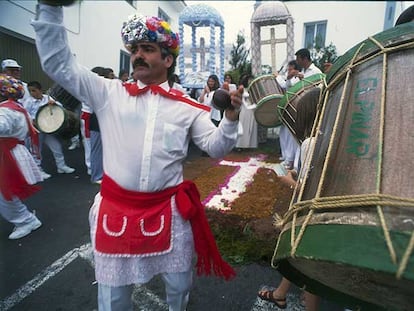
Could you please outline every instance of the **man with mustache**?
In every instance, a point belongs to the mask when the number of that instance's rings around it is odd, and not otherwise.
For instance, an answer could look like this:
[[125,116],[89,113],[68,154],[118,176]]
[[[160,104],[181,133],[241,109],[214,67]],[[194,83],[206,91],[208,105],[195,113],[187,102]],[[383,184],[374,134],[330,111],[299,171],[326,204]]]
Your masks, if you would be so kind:
[[217,128],[211,121],[208,108],[168,85],[168,78],[174,73],[179,47],[178,34],[174,33],[167,22],[156,17],[131,16],[123,25],[121,32],[125,47],[131,54],[135,82],[123,83],[117,79],[111,80],[100,77],[78,64],[68,46],[63,20],[62,8],[51,1],[39,1],[37,19],[32,22],[36,33],[36,42],[43,68],[48,75],[83,102],[90,103],[98,118],[103,145],[103,158],[104,174],[100,192],[96,196],[90,212],[91,238],[94,249],[96,278],[98,282],[98,300],[99,310],[133,310],[131,299],[133,284],[144,284],[156,275],[160,275],[165,284],[167,302],[171,311],[186,310],[192,283],[193,256],[197,254],[197,273],[214,274],[228,279],[235,275],[234,270],[221,257],[208,224],[195,183],[183,180],[183,169],[182,164],[186,157],[190,140],[212,157],[222,157],[234,148],[237,138],[238,119],[242,90],[232,92],[232,107],[225,110],[225,116]]

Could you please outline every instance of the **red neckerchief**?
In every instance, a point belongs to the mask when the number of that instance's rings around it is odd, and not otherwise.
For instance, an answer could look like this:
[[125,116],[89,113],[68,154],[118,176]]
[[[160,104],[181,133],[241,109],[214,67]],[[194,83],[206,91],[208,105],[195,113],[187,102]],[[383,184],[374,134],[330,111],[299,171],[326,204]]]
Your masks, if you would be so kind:
[[205,105],[199,103],[185,96],[184,97],[184,93],[176,89],[171,88],[167,91],[158,85],[148,85],[143,88],[139,88],[136,82],[124,82],[123,85],[131,96],[138,96],[150,90],[154,94],[159,94],[165,97],[183,102],[195,107],[202,109],[209,112],[211,108]]
[[[135,253],[139,250],[132,249],[134,242],[127,239],[138,235],[142,240],[142,234],[137,232],[140,227],[138,223],[140,219],[136,219],[129,217],[129,223],[125,221],[127,215],[130,216],[134,209],[146,216],[155,213],[157,220],[162,213],[167,209],[171,211],[170,202],[172,196],[176,195],[177,208],[181,216],[186,220],[190,221],[193,233],[195,250],[197,254],[197,262],[196,266],[198,274],[212,275],[212,273],[227,280],[235,276],[235,271],[228,263],[223,260],[217,247],[215,240],[208,223],[204,208],[200,201],[200,195],[196,186],[192,181],[185,181],[179,185],[156,192],[138,192],[126,190],[122,188],[108,176],[104,175],[102,182],[101,189],[102,201],[98,217],[98,225],[96,237],[96,247],[99,252],[101,248],[107,248],[105,244],[110,243],[115,247],[119,247],[115,243],[122,243],[125,251]],[[147,236],[148,240],[160,247],[164,244],[164,251],[160,251],[161,254],[170,247],[169,240],[171,233],[171,229],[166,227],[172,225],[168,220],[165,216],[166,222],[164,222],[168,235],[161,244],[156,239],[163,236],[161,231],[159,235]],[[105,212],[108,216],[106,223],[108,228],[109,225],[116,226],[110,234],[99,228],[103,226],[103,216],[101,210],[104,205],[106,205]],[[120,212],[120,208],[116,211],[117,215],[111,214],[110,206],[123,206],[128,208]],[[152,224],[153,232],[160,227],[160,220]],[[150,255],[156,255],[156,250],[152,249]],[[135,234],[130,232],[131,228],[135,230]],[[126,240],[120,237],[126,234]],[[110,216],[114,216],[111,223]],[[144,246],[147,247],[149,243],[145,243]]]
[[[22,199],[26,198],[38,191],[41,187],[34,185],[30,185],[19,168],[15,159],[11,151],[17,144],[24,144],[24,142],[20,141],[16,138],[8,137],[0,137],[0,190],[3,196],[7,201],[11,201],[15,197]],[[24,113],[30,129],[32,126],[26,110],[11,100],[9,100],[0,104],[0,107],[4,107]],[[36,134],[38,133],[34,130]]]

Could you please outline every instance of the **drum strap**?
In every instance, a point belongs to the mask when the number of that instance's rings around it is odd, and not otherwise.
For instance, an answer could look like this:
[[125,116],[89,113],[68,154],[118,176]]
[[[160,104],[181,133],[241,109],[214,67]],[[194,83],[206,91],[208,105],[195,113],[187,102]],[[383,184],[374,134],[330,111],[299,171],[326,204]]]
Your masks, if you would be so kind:
[[195,101],[188,97],[184,96],[184,94],[178,90],[170,88],[169,91],[167,91],[158,85],[148,85],[140,89],[136,83],[123,83],[123,85],[131,96],[138,96],[150,90],[154,94],[159,94],[167,98],[168,98],[180,101],[209,112],[211,108],[205,105],[199,103]]

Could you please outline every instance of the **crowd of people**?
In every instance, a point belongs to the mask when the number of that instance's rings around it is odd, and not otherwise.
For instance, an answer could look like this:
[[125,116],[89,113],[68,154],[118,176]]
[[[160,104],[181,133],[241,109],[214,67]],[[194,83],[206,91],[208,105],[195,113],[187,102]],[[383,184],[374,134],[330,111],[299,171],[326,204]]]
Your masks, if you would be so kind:
[[[193,259],[197,259],[195,266],[199,274],[214,274],[227,280],[235,276],[233,268],[222,259],[213,237],[195,183],[183,179],[183,164],[191,141],[210,157],[219,158],[236,149],[258,148],[258,127],[248,90],[252,76],[248,74],[241,76],[238,83],[227,73],[221,85],[217,75],[210,75],[203,90],[196,101],[187,95],[174,74],[179,45],[178,35],[172,31],[168,23],[156,17],[133,15],[123,24],[121,34],[123,42],[130,55],[133,72],[121,71],[117,80],[112,69],[99,66],[89,70],[79,64],[71,51],[65,35],[65,28],[61,26],[62,8],[52,2],[40,0],[36,18],[33,22],[39,56],[44,70],[54,81],[66,89],[82,103],[79,111],[81,140],[85,151],[85,165],[93,183],[101,184],[100,191],[96,196],[90,211],[90,235],[94,251],[95,274],[98,285],[98,310],[133,310],[131,296],[133,284],[146,284],[154,275],[160,275],[165,284],[166,300],[170,310],[186,310],[193,279]],[[64,105],[45,93],[39,81],[21,82],[21,67],[15,59],[7,59],[2,62],[0,81],[0,146],[3,156],[0,163],[0,215],[15,226],[8,239],[20,239],[41,226],[41,222],[22,201],[40,189],[36,184],[52,176],[42,169],[42,143],[49,147],[55,160],[58,173],[72,174],[75,170],[65,163],[62,144],[57,135],[39,132],[36,128],[36,114],[43,105]],[[311,130],[316,113],[320,90],[316,87],[301,100],[297,107],[296,138],[283,126],[280,133],[281,159],[288,170],[288,175],[280,177],[281,182],[293,187],[300,183],[306,155],[312,144]],[[286,78],[274,73],[278,83],[286,90],[302,79],[321,72],[311,61],[309,50],[301,49],[296,52],[296,59],[289,61]],[[260,298],[271,302],[283,309],[287,308],[286,295],[291,282],[284,278],[276,290],[262,290],[257,294]],[[231,105],[223,111],[212,102],[213,94],[221,87],[229,92]],[[318,310],[319,297],[305,291],[305,304],[308,311]]]

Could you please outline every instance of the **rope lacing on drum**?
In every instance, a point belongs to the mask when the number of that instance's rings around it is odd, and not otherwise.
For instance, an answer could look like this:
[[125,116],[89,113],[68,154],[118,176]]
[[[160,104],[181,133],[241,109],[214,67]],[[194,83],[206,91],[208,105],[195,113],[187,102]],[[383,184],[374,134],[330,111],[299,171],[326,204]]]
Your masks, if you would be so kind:
[[289,222],[295,213],[302,212],[306,210],[329,209],[346,208],[379,206],[396,207],[414,207],[414,199],[404,198],[383,194],[365,194],[361,195],[335,196],[326,197],[322,197],[295,203],[293,209],[288,210],[284,216],[281,223],[278,223],[278,226],[282,226]]
[[[409,42],[400,46],[384,48],[374,37],[368,38],[375,43],[381,50],[380,54],[383,54],[383,61],[381,105],[380,127],[379,140],[379,159],[377,169],[376,189],[377,193],[371,194],[344,196],[320,197],[322,187],[326,174],[327,167],[332,151],[333,142],[337,133],[339,117],[342,113],[345,95],[350,76],[354,67],[378,56],[378,54],[356,61],[357,56],[364,45],[364,42],[360,45],[346,69],[344,74],[340,74],[327,85],[321,114],[316,131],[319,132],[323,117],[325,112],[325,108],[330,89],[346,74],[346,76],[336,118],[333,129],[317,191],[314,199],[300,202],[303,192],[305,187],[297,184],[288,210],[283,218],[275,214],[275,225],[282,226],[286,224],[291,220],[291,256],[294,257],[298,246],[304,234],[305,230],[313,215],[316,209],[326,209],[359,207],[363,206],[368,207],[376,206],[377,212],[381,225],[392,262],[397,265],[397,258],[381,206],[400,207],[414,207],[414,199],[410,199],[402,198],[390,195],[381,194],[381,186],[384,128],[385,99],[387,64],[387,52],[414,46],[414,42]],[[402,258],[396,274],[397,279],[400,279],[405,270],[411,255],[414,249],[414,230],[406,250]],[[302,224],[296,239],[295,236],[296,220],[298,212],[303,212],[309,210]],[[278,239],[272,260],[272,265],[277,252],[280,241],[281,234]],[[314,148],[307,153],[310,154],[307,167],[309,168],[310,160],[313,156]],[[307,175],[305,171],[303,185],[306,183]],[[311,134],[315,135],[315,124]],[[295,196],[299,187],[300,189],[298,197]],[[294,203],[296,198],[299,202]]]
[[398,50],[410,48],[414,47],[414,41],[410,41],[403,44],[397,45],[399,46],[384,47],[372,36],[367,38],[369,39],[380,48],[379,52],[367,57],[362,58],[356,61],[355,60],[355,56],[357,56],[359,52],[365,45],[363,42],[358,48],[354,56],[354,58],[349,64],[345,66],[345,68],[342,73],[338,73],[336,77],[330,81],[331,82],[327,85],[327,89],[330,89],[337,84],[338,81],[342,80],[343,76],[349,71],[352,71],[353,68],[362,64],[376,57],[380,54],[392,52]]
[[[324,182],[324,178],[326,175],[327,167],[332,151],[333,142],[336,136],[339,120],[344,104],[345,94],[350,77],[351,73],[351,69],[347,70],[343,91],[341,95],[338,111],[334,125],[327,152],[326,158],[319,183],[315,198],[319,198],[322,190],[322,186]],[[297,248],[304,234],[306,228],[314,213],[314,209],[310,209],[302,225],[298,234],[297,238],[295,240],[295,233],[296,221],[297,213],[293,213],[292,223],[291,238],[291,255],[294,256]],[[312,155],[304,161],[309,162],[312,157],[314,152],[314,148],[307,153]],[[303,194],[303,188],[302,186],[297,200],[300,201]],[[318,129],[320,129],[322,119],[325,111],[323,111],[318,125]],[[298,182],[292,198],[291,205],[293,202],[293,198],[299,186]],[[304,179],[302,183],[305,184],[307,179],[307,173],[304,174]],[[351,65],[353,64],[356,58],[357,52],[351,61]],[[293,209],[293,205],[289,208],[288,212]]]

